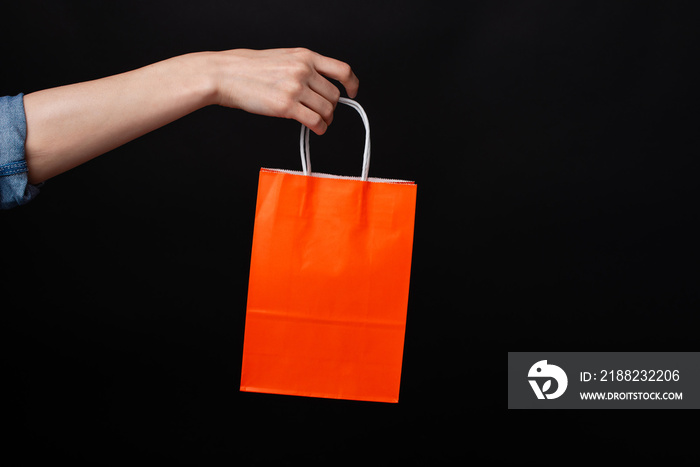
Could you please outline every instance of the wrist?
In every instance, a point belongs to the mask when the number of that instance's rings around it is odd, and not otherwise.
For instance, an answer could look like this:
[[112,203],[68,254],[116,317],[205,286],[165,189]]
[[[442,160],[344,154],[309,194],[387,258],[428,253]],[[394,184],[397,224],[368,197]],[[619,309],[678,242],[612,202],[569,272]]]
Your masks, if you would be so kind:
[[217,103],[217,96],[216,67],[214,58],[215,52],[195,52],[177,57],[177,59],[182,61],[184,66],[187,71],[184,75],[188,77],[184,84],[195,97],[199,104],[198,107],[203,107]]

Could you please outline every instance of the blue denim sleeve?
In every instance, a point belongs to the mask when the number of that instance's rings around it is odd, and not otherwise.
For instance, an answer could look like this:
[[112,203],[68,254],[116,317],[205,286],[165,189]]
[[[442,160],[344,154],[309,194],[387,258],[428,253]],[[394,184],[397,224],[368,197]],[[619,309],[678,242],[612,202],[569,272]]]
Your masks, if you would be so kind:
[[8,209],[25,204],[36,196],[39,192],[39,188],[28,183],[27,166],[25,159],[26,120],[23,102],[23,93],[13,96],[0,97],[0,209]]

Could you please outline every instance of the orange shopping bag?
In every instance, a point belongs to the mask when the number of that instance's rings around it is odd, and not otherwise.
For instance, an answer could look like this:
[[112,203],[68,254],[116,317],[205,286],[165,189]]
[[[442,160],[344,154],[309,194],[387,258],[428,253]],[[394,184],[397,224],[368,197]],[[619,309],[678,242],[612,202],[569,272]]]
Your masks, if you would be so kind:
[[370,401],[398,402],[408,297],[416,198],[416,184],[406,181],[368,178],[370,150],[369,124],[365,112],[355,101],[341,97],[341,102],[355,108],[363,119],[366,130],[362,177],[344,177],[311,172],[308,140],[310,130],[302,125],[300,144],[303,172],[266,169],[260,170],[252,250],[240,389],[244,391]]

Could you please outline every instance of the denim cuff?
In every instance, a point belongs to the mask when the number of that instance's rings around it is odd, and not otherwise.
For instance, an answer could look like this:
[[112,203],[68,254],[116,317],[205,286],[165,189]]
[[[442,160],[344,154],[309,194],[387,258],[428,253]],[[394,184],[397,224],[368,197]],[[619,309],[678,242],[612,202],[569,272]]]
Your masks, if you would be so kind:
[[25,157],[26,122],[23,100],[23,93],[13,96],[0,97],[0,209],[8,209],[25,204],[35,197],[39,192],[39,188],[28,183],[27,168]]

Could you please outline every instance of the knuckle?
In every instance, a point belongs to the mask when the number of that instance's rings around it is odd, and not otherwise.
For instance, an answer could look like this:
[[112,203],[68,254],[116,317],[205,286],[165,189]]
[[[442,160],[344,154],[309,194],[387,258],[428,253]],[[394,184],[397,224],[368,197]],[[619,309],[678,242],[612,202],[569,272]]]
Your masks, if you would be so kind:
[[292,50],[293,59],[305,63],[310,62],[312,59],[313,52],[306,48],[302,47],[297,47]]
[[351,67],[347,64],[343,63],[341,67],[340,73],[345,79],[349,79],[353,76],[353,72]]
[[311,121],[310,122],[313,128],[318,129],[319,129],[324,126],[324,121],[321,115],[317,114],[316,114],[310,119]]
[[304,87],[301,81],[294,79],[287,81],[285,87],[285,91],[288,95],[293,96],[298,96],[303,91]]
[[324,105],[323,113],[323,117],[325,121],[329,121],[332,119],[334,111],[333,105],[330,103],[326,104],[328,105]]
[[334,88],[333,92],[332,90],[332,95],[333,103],[336,104],[337,104],[341,96],[341,93],[339,89],[335,87]]
[[279,115],[285,118],[292,118],[294,113],[295,105],[295,101],[291,98],[285,97],[277,100],[277,110]]
[[309,78],[313,70],[306,62],[300,61],[295,61],[290,68],[290,75],[295,79],[301,80],[305,80]]

